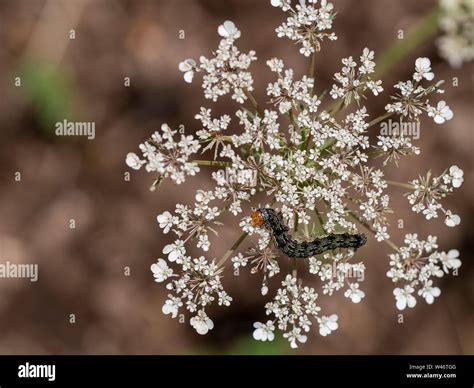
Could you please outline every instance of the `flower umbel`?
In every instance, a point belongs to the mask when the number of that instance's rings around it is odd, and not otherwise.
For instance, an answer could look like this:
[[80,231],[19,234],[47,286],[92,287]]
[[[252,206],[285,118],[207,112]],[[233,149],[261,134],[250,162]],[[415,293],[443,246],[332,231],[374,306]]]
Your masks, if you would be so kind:
[[419,240],[417,234],[407,234],[404,241],[406,245],[399,248],[398,252],[390,255],[390,269],[386,274],[394,283],[403,285],[403,289],[398,287],[393,290],[396,300],[396,306],[399,310],[403,310],[407,307],[414,308],[417,302],[416,297],[413,295],[418,288],[418,295],[423,297],[428,304],[432,304],[435,297],[437,297],[442,293],[438,287],[433,287],[433,279],[440,278],[452,271],[456,271],[461,266],[461,262],[457,257],[460,253],[456,250],[452,250],[447,253],[437,251],[437,238],[434,236],[428,236],[427,240]]
[[171,129],[166,123],[161,126],[161,133],[157,131],[153,134],[149,140],[139,146],[144,159],[133,153],[128,153],[126,161],[127,165],[133,169],[138,170],[144,165],[147,172],[153,172],[157,173],[157,183],[168,177],[175,183],[178,184],[184,183],[187,175],[196,175],[199,171],[197,164],[189,161],[190,156],[196,153],[200,148],[199,142],[190,135],[186,136],[182,134],[178,142],[174,138],[177,132]]
[[[315,57],[321,50],[323,41],[337,39],[332,29],[335,13],[333,5],[325,0],[271,0],[271,4],[288,14],[288,18],[277,30],[277,35],[296,42],[302,55],[310,59],[309,73],[299,76],[278,57],[266,61],[274,77],[266,88],[267,104],[260,104],[252,94],[254,85],[250,65],[257,59],[254,50],[243,54],[235,45],[242,33],[232,21],[226,21],[217,28],[220,42],[209,58],[202,56],[198,60],[186,59],[178,65],[186,83],[192,83],[201,75],[204,98],[214,102],[228,94],[239,105],[232,113],[215,116],[210,107],[201,107],[195,116],[199,123],[195,136],[177,133],[165,124],[140,146],[142,157],[130,152],[126,157],[127,166],[137,170],[143,167],[156,175],[154,187],[166,177],[176,184],[184,183],[186,178],[199,172],[207,174],[212,185],[196,190],[189,204],[177,203],[174,211],[165,210],[156,217],[163,234],[172,233],[175,240],[163,248],[164,257],[151,266],[154,281],[165,284],[169,295],[162,308],[163,313],[175,318],[182,312],[188,313],[190,326],[203,336],[215,328],[210,315],[210,305],[229,306],[232,300],[223,285],[223,275],[232,271],[236,277],[249,266],[251,274],[262,276],[259,297],[269,298],[264,308],[269,319],[253,324],[253,338],[262,341],[273,341],[279,331],[293,349],[310,340],[312,331],[326,337],[340,326],[338,314],[320,315],[319,298],[328,298],[340,291],[353,304],[362,304],[366,298],[362,285],[367,265],[359,256],[365,251],[337,248],[304,260],[285,257],[278,248],[290,243],[303,247],[310,241],[328,241],[336,233],[355,234],[366,228],[374,235],[373,243],[383,242],[391,249],[388,276],[394,283],[395,306],[400,310],[416,307],[419,296],[430,305],[442,294],[436,279],[450,273],[456,274],[461,265],[458,250],[439,251],[435,235],[421,241],[416,233],[405,235],[405,246],[399,247],[390,238],[390,223],[392,186],[403,187],[412,210],[430,220],[443,213],[446,226],[455,227],[460,223],[460,217],[440,202],[462,184],[465,177],[460,167],[454,165],[436,177],[429,172],[409,182],[390,181],[393,171],[384,167],[421,153],[415,141],[404,136],[372,136],[370,127],[389,117],[418,120],[424,113],[439,125],[453,119],[454,113],[444,100],[430,103],[433,93],[442,93],[429,59],[423,56],[415,60],[412,78],[395,84],[396,92],[381,116],[371,117],[365,104],[369,99],[382,98],[382,81],[374,78],[376,65],[374,52],[367,47],[361,53],[353,53],[342,60],[343,68],[334,75],[335,83],[327,93],[337,101],[328,107],[315,79]],[[267,207],[278,209],[278,226],[291,231],[292,237],[277,244],[262,220],[251,218],[252,210]],[[234,230],[238,238],[217,260],[213,255],[214,241],[221,231],[226,213],[234,217],[224,233]],[[303,285],[301,274],[305,269],[312,275],[315,286]],[[190,246],[201,250],[211,257],[188,255]],[[240,248],[247,238],[253,239],[245,248]]]

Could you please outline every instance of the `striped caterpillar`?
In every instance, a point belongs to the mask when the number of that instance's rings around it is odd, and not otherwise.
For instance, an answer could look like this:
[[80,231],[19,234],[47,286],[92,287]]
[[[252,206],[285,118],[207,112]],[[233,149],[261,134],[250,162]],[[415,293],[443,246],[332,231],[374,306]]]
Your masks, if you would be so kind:
[[256,210],[251,214],[252,226],[263,226],[271,230],[279,249],[290,258],[306,258],[338,248],[351,248],[355,250],[366,244],[367,239],[364,234],[351,234],[347,233],[335,234],[330,234],[324,237],[314,239],[313,241],[307,241],[299,242],[295,240],[288,234],[289,228],[283,224],[281,216],[274,209],[268,208],[264,208]]

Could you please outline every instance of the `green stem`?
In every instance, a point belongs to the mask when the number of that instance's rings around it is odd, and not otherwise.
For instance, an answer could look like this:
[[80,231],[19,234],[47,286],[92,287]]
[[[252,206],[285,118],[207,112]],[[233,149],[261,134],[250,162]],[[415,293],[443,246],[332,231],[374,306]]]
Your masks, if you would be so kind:
[[388,112],[376,118],[369,122],[368,127],[368,128],[373,126],[388,118],[394,114],[390,112]]
[[377,158],[383,155],[385,155],[386,152],[382,150],[376,150],[367,153],[368,157],[373,158]]
[[310,57],[310,63],[309,74],[309,78],[313,79],[313,87],[311,90],[311,95],[314,95],[315,87],[315,66],[316,52],[313,52]]
[[295,116],[293,112],[293,108],[288,112],[290,120],[290,121],[294,127],[296,129],[294,130],[299,130],[299,128],[296,122]]
[[293,258],[293,265],[292,276],[295,278],[297,278],[297,272],[298,260],[295,258]]
[[223,265],[227,260],[238,248],[248,235],[248,233],[247,232],[243,232],[228,251],[224,254],[220,260],[217,265],[219,267]]
[[395,186],[403,188],[410,190],[414,190],[415,188],[414,186],[408,183],[399,182],[393,181],[386,181],[388,185]]
[[342,111],[346,106],[344,102],[344,98],[341,98],[334,103],[329,112],[330,113],[332,117],[336,117],[338,113]]
[[[298,213],[296,212],[294,212],[294,233],[296,234],[298,230],[299,222],[298,224],[299,218]],[[293,265],[292,276],[295,278],[297,278],[297,269],[298,265],[297,260],[296,258],[293,258]]]
[[264,116],[264,113],[261,107],[260,107],[252,93],[246,88],[243,89],[244,93],[251,103],[256,111],[257,111],[258,115],[262,117]]
[[[349,215],[353,218],[360,224],[363,226],[373,234],[375,235],[376,233],[369,224],[359,218],[354,212],[350,211],[349,210]],[[389,239],[382,240],[393,249],[396,251],[399,251],[399,247]]]
[[[373,234],[376,235],[376,233],[368,223],[364,221],[356,214],[352,211],[346,208],[350,216],[363,226]],[[382,240],[393,249],[396,251],[399,251],[399,247],[389,239]],[[355,204],[358,204],[356,200],[347,194],[345,197]]]
[[323,220],[321,214],[317,208],[315,208],[315,213],[318,219],[321,229],[324,234],[327,234],[326,229],[325,231]]

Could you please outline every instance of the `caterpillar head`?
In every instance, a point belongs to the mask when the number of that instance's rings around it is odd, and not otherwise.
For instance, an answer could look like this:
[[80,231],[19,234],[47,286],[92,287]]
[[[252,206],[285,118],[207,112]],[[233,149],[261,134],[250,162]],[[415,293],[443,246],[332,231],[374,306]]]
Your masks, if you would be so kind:
[[275,230],[286,229],[281,223],[280,218],[275,210],[271,208],[261,208],[254,211],[251,215],[251,223],[253,227],[261,227],[263,226]]
[[256,209],[251,215],[251,225],[254,227],[260,227],[264,225],[266,221],[267,217],[266,218],[267,215],[265,211],[265,209]]

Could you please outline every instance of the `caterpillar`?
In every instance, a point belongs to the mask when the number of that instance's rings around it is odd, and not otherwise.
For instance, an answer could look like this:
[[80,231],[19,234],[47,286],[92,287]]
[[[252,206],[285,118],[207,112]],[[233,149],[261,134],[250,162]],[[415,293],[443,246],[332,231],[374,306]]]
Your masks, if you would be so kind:
[[357,249],[364,245],[367,241],[367,237],[363,234],[351,234],[347,233],[335,234],[330,234],[321,238],[317,238],[312,241],[305,241],[299,242],[293,239],[288,233],[289,229],[283,222],[281,215],[271,208],[263,208],[254,211],[251,215],[251,222],[254,227],[259,227],[263,226],[271,230],[279,249],[290,258],[306,258],[338,248],[348,248]]

